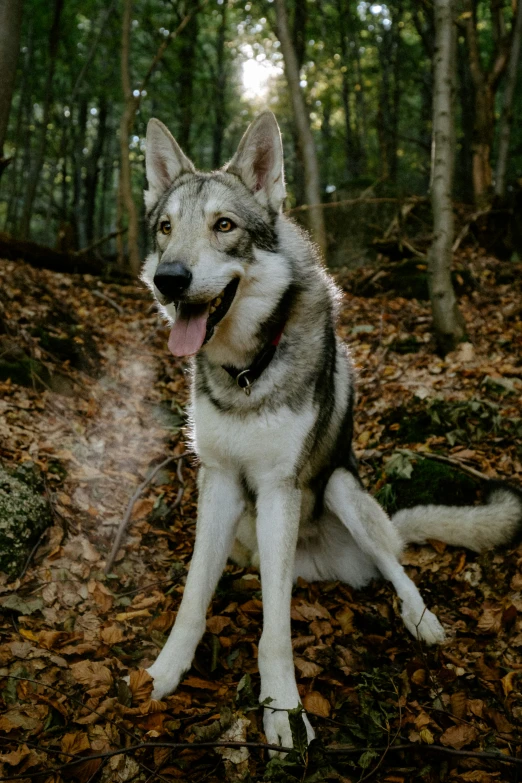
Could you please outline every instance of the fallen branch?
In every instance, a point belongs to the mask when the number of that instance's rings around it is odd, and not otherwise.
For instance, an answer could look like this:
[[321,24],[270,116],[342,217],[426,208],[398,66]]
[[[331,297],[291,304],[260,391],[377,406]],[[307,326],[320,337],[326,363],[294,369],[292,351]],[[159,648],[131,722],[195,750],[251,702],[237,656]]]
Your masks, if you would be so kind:
[[79,250],[74,252],[73,256],[77,258],[86,255],[88,255],[91,251],[110,240],[122,234],[127,232],[127,227],[114,231],[108,234],[103,237],[98,239],[88,246]]
[[[79,757],[62,765],[44,771],[40,770],[32,773],[24,772],[17,775],[0,777],[0,781],[7,781],[36,778],[42,776],[43,772],[48,775],[54,774],[78,765],[97,760],[106,760],[115,756],[131,753],[144,749],[166,748],[173,750],[184,750],[217,749],[221,748],[238,749],[242,748],[274,751],[286,753],[292,752],[293,748],[260,742],[219,741],[199,742],[163,742],[144,742],[111,751]],[[484,751],[470,751],[458,750],[440,745],[410,744],[374,748],[370,747],[355,747],[351,746],[334,748],[325,747],[324,751],[327,756],[356,755],[371,751],[381,753],[419,751],[426,753],[431,752],[462,757],[480,759],[515,765],[522,767],[522,759],[500,753]]]
[[491,477],[489,477],[485,474],[467,465],[460,461],[443,455],[426,452],[412,452],[413,454],[454,466],[469,475],[482,481],[491,482]]
[[115,309],[120,315],[124,315],[124,309],[113,299],[104,293],[97,290],[92,290],[92,294],[98,298],[102,299]]
[[[285,214],[291,214],[297,212],[307,211],[311,209],[322,208],[330,208],[342,206],[349,206],[361,203],[396,203],[404,200],[396,197],[383,197],[367,198],[363,196],[356,198],[323,203],[315,205],[304,204],[285,211]],[[426,200],[424,197],[415,197],[411,199],[406,199],[405,202],[414,206],[415,204]]]
[[[135,504],[144,490],[150,483],[161,469],[168,465],[170,462],[181,460],[190,454],[190,452],[186,452],[177,456],[170,456],[157,465],[147,478],[139,485],[130,500],[123,518],[118,527],[111,551],[104,571],[105,574],[110,573],[127,527]],[[175,502],[175,507],[182,501],[178,491],[178,497]],[[183,490],[185,484],[180,488]]]

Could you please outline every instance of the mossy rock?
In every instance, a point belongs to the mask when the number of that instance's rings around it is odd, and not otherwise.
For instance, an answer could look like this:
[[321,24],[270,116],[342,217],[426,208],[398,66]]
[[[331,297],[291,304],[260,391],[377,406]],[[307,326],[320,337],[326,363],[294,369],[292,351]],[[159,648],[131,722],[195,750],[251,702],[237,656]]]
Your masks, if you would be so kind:
[[0,572],[6,573],[11,577],[17,576],[22,570],[28,556],[41,534],[51,523],[51,516],[48,502],[42,494],[43,483],[37,467],[31,463],[24,463],[11,473],[0,464]]
[[451,445],[458,443],[466,444],[478,442],[490,437],[503,436],[514,438],[522,436],[522,423],[520,419],[502,416],[497,405],[485,400],[473,399],[468,401],[450,402],[440,399],[430,400],[414,400],[406,405],[395,407],[382,417],[382,421],[394,441],[404,444],[425,442],[429,436],[445,436]]
[[453,467],[428,458],[420,458],[412,463],[412,470],[410,478],[402,478],[395,475],[387,476],[387,483],[376,493],[376,497],[388,513],[392,514],[401,509],[408,508],[418,505],[472,505],[481,498],[482,482]]

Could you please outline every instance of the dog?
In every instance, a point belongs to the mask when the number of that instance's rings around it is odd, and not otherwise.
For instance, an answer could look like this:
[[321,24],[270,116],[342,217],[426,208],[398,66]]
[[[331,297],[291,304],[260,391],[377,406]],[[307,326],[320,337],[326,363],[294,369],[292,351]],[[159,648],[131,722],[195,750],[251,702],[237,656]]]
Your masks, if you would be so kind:
[[[145,205],[154,248],[144,263],[142,277],[171,326],[168,347],[174,356],[193,356],[190,416],[192,445],[200,461],[198,515],[194,551],[180,608],[168,641],[148,671],[154,680],[153,698],[160,699],[174,691],[190,665],[206,624],[206,612],[228,557],[260,566],[264,619],[258,655],[266,741],[291,748],[292,738],[287,711],[301,703],[295,679],[291,640],[290,609],[292,585],[299,575],[306,580],[340,580],[358,589],[377,576],[391,581],[400,599],[402,619],[410,634],[430,645],[444,642],[444,630],[399,562],[406,543],[422,543],[431,538],[478,551],[510,541],[522,518],[522,502],[508,490],[495,490],[485,507],[419,507],[401,511],[391,519],[362,486],[352,445],[354,374],[348,352],[334,330],[341,294],[323,267],[307,234],[281,213],[285,191],[281,136],[274,114],[265,111],[249,126],[232,160],[218,172],[200,173],[161,122],[152,118],[147,128]],[[315,735],[305,716],[308,740]]]

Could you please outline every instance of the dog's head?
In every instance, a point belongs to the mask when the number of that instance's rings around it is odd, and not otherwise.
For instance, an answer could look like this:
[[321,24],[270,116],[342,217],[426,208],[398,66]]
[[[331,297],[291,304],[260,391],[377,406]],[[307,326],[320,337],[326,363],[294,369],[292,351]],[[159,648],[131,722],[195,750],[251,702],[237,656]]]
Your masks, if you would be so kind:
[[241,295],[243,282],[256,262],[256,251],[276,252],[277,248],[275,224],[285,196],[281,136],[274,115],[265,111],[249,126],[232,160],[223,169],[209,174],[198,172],[163,124],[154,118],[148,124],[146,146],[146,169],[149,188],[145,193],[145,203],[155,249],[145,262],[142,278],[173,323],[168,346],[176,356],[194,355],[232,317],[235,303]]

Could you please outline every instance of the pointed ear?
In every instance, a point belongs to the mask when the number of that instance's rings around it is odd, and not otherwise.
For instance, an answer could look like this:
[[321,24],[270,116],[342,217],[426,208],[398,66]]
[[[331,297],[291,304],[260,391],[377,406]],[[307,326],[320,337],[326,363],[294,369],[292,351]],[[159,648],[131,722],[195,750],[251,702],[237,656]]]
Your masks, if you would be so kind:
[[194,165],[185,155],[165,125],[156,119],[151,119],[148,124],[146,138],[146,171],[149,189],[144,194],[147,211],[151,209],[161,195],[182,173],[195,172]]
[[243,182],[263,205],[269,206],[277,212],[281,211],[284,198],[286,194],[284,181],[283,153],[280,130],[274,115],[271,111],[266,111],[250,124],[240,143],[237,152],[226,168],[227,171],[240,177]]

